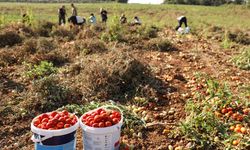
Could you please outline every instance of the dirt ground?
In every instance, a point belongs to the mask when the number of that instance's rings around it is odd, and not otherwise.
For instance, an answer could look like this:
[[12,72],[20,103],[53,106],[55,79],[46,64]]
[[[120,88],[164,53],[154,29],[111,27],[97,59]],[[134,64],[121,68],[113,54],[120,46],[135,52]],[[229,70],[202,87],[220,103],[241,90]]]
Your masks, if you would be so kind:
[[[163,92],[158,95],[156,104],[152,109],[148,110],[152,115],[153,124],[149,124],[147,128],[143,130],[143,134],[142,138],[130,137],[126,135],[122,135],[122,141],[127,144],[135,146],[135,149],[146,150],[166,150],[169,144],[173,145],[174,147],[181,146],[185,146],[189,144],[180,137],[170,138],[165,134],[162,133],[164,129],[174,130],[179,121],[185,117],[185,112],[184,107],[186,100],[190,97],[192,92],[186,85],[189,80],[193,77],[195,72],[205,73],[215,78],[220,81],[226,81],[235,91],[233,92],[237,93],[237,86],[250,83],[250,72],[236,67],[229,61],[233,55],[238,54],[237,47],[230,49],[222,49],[219,41],[211,40],[193,34],[181,35],[176,34],[176,32],[168,28],[165,28],[158,33],[161,38],[168,39],[176,48],[176,50],[167,52],[163,52],[151,50],[144,50],[136,48],[131,48],[130,45],[125,45],[118,43],[112,46],[115,49],[120,49],[125,50],[133,56],[143,64],[147,64],[152,70],[156,77],[166,85],[161,87]],[[1,149],[5,150],[14,149],[12,150],[23,149],[34,149],[33,143],[30,139],[31,135],[30,128],[31,117],[14,117],[8,114],[8,118],[1,118],[0,135],[0,145]],[[0,94],[1,98],[0,102],[4,104],[8,104],[9,99],[13,98],[17,99],[21,95],[16,94],[16,90],[19,87],[29,87],[31,83],[23,81],[18,72],[22,69],[18,64],[6,67],[0,68],[1,73],[2,72],[0,80],[3,84],[2,89]],[[81,134],[80,129],[77,135],[77,150],[82,149]],[[143,43],[137,43],[142,45],[148,41],[143,41]],[[167,113],[172,109],[174,113]],[[186,94],[189,96],[182,96]],[[8,108],[6,107],[6,113]],[[164,115],[159,115],[163,113]]]

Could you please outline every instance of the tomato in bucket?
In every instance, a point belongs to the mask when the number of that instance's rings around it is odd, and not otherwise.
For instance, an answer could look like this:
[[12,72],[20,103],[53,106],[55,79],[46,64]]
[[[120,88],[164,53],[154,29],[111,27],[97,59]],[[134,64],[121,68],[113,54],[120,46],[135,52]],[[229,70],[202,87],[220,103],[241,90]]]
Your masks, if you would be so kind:
[[104,150],[108,149],[111,150],[118,150],[120,145],[120,138],[121,128],[123,121],[123,116],[120,110],[118,109],[109,109],[102,107],[101,107],[94,110],[88,112],[82,115],[80,119],[80,125],[83,131],[83,137],[84,149],[92,150],[97,149]]
[[31,130],[33,133],[32,139],[35,144],[35,149],[38,150],[74,150],[76,146],[76,141],[75,137],[76,131],[79,125],[79,122],[77,116],[66,111],[59,112],[53,111],[54,112],[45,113],[38,116],[33,119],[31,125]]

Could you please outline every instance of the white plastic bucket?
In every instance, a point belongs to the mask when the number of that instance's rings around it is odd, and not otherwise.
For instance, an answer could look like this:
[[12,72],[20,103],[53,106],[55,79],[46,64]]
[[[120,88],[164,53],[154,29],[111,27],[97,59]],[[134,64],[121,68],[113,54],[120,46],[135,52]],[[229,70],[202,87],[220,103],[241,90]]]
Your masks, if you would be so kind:
[[[116,124],[112,126],[103,128],[96,128],[85,125],[82,121],[82,116],[80,119],[80,125],[82,129],[83,133],[83,138],[84,150],[119,150],[120,144],[120,137],[121,129],[123,122],[123,116],[120,110],[121,116],[121,120]],[[90,111],[84,114],[90,113],[104,107],[101,107],[94,110]]]
[[35,150],[75,150],[76,148],[76,131],[79,126],[79,120],[77,117],[77,123],[76,123],[72,126],[68,128],[56,130],[47,130],[38,128],[33,125],[33,121],[37,118],[34,118],[31,124],[31,130],[33,133],[31,140],[35,143]]

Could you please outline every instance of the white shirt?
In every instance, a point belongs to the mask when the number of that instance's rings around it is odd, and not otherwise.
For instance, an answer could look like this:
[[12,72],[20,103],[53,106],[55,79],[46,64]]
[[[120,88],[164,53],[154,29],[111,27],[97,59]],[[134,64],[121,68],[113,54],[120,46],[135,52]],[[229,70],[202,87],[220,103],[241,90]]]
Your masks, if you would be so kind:
[[89,18],[89,22],[93,24],[96,24],[96,17],[94,16],[90,16]]
[[184,16],[183,16],[181,16],[176,19],[180,21],[183,17],[184,19]]
[[84,21],[82,17],[78,16],[76,16],[77,23],[83,23]]

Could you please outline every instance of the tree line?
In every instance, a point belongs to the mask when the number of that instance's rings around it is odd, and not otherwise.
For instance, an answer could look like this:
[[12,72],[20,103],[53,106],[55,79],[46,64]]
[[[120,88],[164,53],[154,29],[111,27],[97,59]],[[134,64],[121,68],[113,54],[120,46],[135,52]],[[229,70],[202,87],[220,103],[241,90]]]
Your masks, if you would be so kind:
[[[199,5],[216,6],[226,4],[231,4],[229,3],[238,4],[244,4],[249,3],[250,0],[165,0],[165,4],[180,4],[195,5]],[[71,2],[68,0],[0,0],[0,2],[49,2],[59,2],[57,3],[66,2]],[[74,0],[75,3],[79,2],[84,3],[88,3],[92,2],[96,3],[101,2],[111,2],[126,3],[129,1],[127,0]]]
[[170,4],[181,4],[196,5],[200,5],[215,6],[226,4],[231,4],[229,3],[238,4],[246,4],[247,2],[247,0],[165,0],[165,3]]

